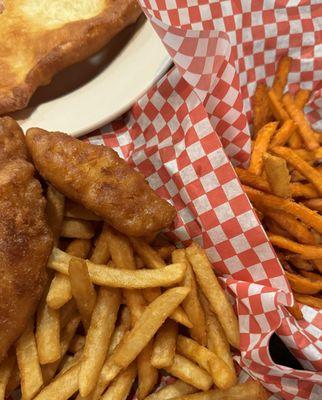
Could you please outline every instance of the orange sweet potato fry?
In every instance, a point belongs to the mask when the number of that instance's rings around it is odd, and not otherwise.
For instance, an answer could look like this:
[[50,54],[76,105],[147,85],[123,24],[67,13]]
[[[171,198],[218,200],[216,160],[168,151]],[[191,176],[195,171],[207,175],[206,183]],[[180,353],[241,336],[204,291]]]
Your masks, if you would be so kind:
[[291,58],[287,56],[283,56],[279,61],[276,72],[274,81],[272,87],[275,93],[278,98],[281,98],[282,95],[287,82],[289,72],[291,65],[292,60]]
[[312,280],[302,276],[285,271],[285,273],[288,279],[292,289],[293,290],[298,293],[303,294],[315,294],[320,292],[321,288],[322,288],[320,283],[312,281]]
[[262,176],[256,175],[252,173],[248,170],[240,168],[241,167],[236,167],[235,170],[239,178],[242,183],[250,186],[263,191],[267,192],[271,191],[268,183]]
[[294,132],[296,127],[294,123],[291,119],[287,119],[289,120],[284,121],[282,125],[273,137],[271,141],[270,148],[277,146],[282,146],[287,143],[289,139]]
[[301,272],[300,270],[301,275],[302,275],[307,278],[315,282],[319,282],[322,289],[322,276],[319,274],[309,271],[302,270]]
[[310,97],[312,91],[304,89],[299,89],[296,93],[294,97],[294,102],[298,108],[303,109],[305,105],[308,101]]
[[251,157],[250,164],[248,170],[252,173],[256,175],[261,175],[263,168],[263,155],[267,150],[269,146],[270,141],[278,126],[278,122],[270,122],[260,129],[255,140],[254,146]]
[[314,199],[310,199],[303,202],[303,204],[309,208],[317,211],[321,213],[322,211],[322,198],[312,198]]
[[310,150],[314,150],[319,147],[319,143],[315,135],[315,133],[311,128],[302,110],[297,106],[289,93],[287,93],[282,97],[282,102],[287,112],[298,127],[298,131],[302,138],[306,147]]
[[285,159],[288,163],[290,165],[304,176],[315,186],[318,192],[322,195],[322,174],[319,172],[309,164],[296,154],[293,150],[286,147],[276,147],[272,149],[273,153]]
[[313,260],[313,264],[314,264],[316,270],[320,272],[322,275],[322,259],[318,259],[320,260]]
[[305,259],[312,260],[321,258],[322,254],[322,246],[317,246],[307,245],[301,244],[287,238],[278,235],[272,234],[268,232],[268,236],[272,244],[277,247],[299,254]]
[[284,122],[291,118],[289,116],[288,114],[285,110],[282,103],[273,90],[272,88],[268,93],[270,107],[272,111],[273,115],[276,120]]
[[294,305],[291,307],[287,307],[288,311],[293,315],[296,320],[300,320],[303,319],[303,315],[301,311],[297,302],[295,301]]
[[303,197],[309,199],[317,198],[319,195],[318,193],[312,184],[304,184],[297,182],[295,182],[290,184],[291,191],[292,197]]
[[267,87],[265,83],[259,83],[256,88],[252,101],[253,117],[253,122],[254,134],[255,138],[260,129],[269,122],[271,121],[272,116],[269,105],[268,92]]
[[306,305],[320,309],[322,309],[322,299],[317,297],[295,293],[294,292],[294,296],[297,301],[302,304]]
[[286,162],[283,158],[274,156],[266,152],[263,156],[264,166],[264,170],[272,193],[280,197],[287,198],[291,196],[290,181],[290,174]]

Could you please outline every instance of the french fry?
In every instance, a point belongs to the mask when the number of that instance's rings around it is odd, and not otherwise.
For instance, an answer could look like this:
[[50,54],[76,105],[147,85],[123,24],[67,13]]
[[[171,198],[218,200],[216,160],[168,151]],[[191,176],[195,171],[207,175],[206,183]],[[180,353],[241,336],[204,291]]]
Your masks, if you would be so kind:
[[282,236],[286,238],[293,239],[293,236],[290,234],[277,223],[273,220],[267,217],[264,219],[265,225],[269,232],[270,232],[277,235]]
[[61,231],[64,217],[65,197],[54,188],[53,186],[49,185],[47,190],[47,194],[46,213],[48,224],[53,234],[54,241],[55,245],[57,244]]
[[306,89],[299,89],[295,94],[294,99],[294,103],[302,110],[308,101],[311,95],[311,91]]
[[299,307],[297,302],[295,301],[293,306],[289,307],[287,307],[288,311],[291,313],[296,320],[300,320],[303,319],[303,315]]
[[110,342],[111,337],[114,330],[121,299],[121,295],[119,289],[110,289],[101,287],[98,294],[96,303],[94,307],[90,324],[86,338],[83,356],[83,360],[81,363],[79,373],[79,389],[81,396],[86,397],[94,388],[105,360]]
[[96,293],[93,285],[90,279],[86,262],[82,259],[71,257],[68,269],[71,286],[72,293],[77,305],[77,307],[81,315],[83,324],[86,330],[89,327],[92,313],[95,305],[96,299]]
[[211,307],[216,314],[223,328],[229,343],[236,348],[239,348],[239,336],[238,321],[231,304],[220,285],[210,263],[204,250],[196,243],[192,243],[185,251],[194,271],[198,283],[202,291],[205,295],[209,302]]
[[309,180],[316,188],[320,195],[322,195],[322,175],[311,166],[294,152],[293,150],[286,147],[275,147],[272,151],[276,154],[283,158],[299,172]]
[[291,168],[290,168],[291,178],[291,182],[301,182],[306,181],[306,178],[300,173],[298,171],[294,169],[291,170]]
[[322,290],[322,286],[321,282],[312,281],[311,279],[303,277],[303,276],[291,273],[287,271],[285,271],[285,273],[290,283],[292,289],[296,292],[302,294],[315,294],[320,293],[318,292]]
[[288,114],[285,110],[282,103],[273,90],[272,88],[268,93],[269,101],[272,112],[275,119],[281,122],[285,122],[290,119],[289,115]]
[[12,392],[14,392],[20,385],[20,376],[19,369],[17,363],[15,363],[10,376],[6,387],[5,398],[8,398]]
[[292,264],[292,265],[298,269],[303,270],[309,271],[313,271],[313,266],[310,261],[304,259],[300,257],[302,256],[291,254],[293,255],[286,256],[286,260]]
[[285,88],[287,81],[289,72],[291,65],[292,60],[289,56],[284,56],[279,60],[272,88],[278,98],[281,98]]
[[171,320],[167,320],[161,327],[158,332],[155,338],[151,360],[151,364],[155,367],[159,369],[164,368],[171,365],[173,361],[176,349],[176,343],[178,330],[178,326],[175,322]]
[[317,232],[322,233],[322,217],[310,209],[301,204],[296,203],[292,200],[279,198],[279,197],[274,195],[268,194],[252,188],[248,186],[243,186],[244,190],[248,196],[250,200],[256,207],[261,208],[265,207],[266,208],[279,210],[284,211],[300,219],[307,225],[315,229]]
[[57,361],[61,357],[60,336],[60,315],[59,310],[55,310],[50,308],[47,303],[43,303],[38,310],[37,316],[36,335],[35,333],[36,338],[38,354],[40,364],[48,364]]
[[77,308],[76,303],[74,299],[72,299],[62,307],[60,311],[60,321],[61,329],[63,329],[68,323],[74,317],[79,315]]
[[322,259],[317,259],[319,260],[313,260],[312,262],[314,265],[316,270],[317,269],[322,275]]
[[106,361],[101,372],[100,378],[92,396],[92,400],[98,400],[107,386],[121,370],[127,367],[138,355],[144,348],[164,322],[178,305],[179,305],[186,296],[189,290],[183,287],[177,287],[168,290],[146,307],[140,318],[136,323],[134,327],[123,339],[112,354]]
[[305,149],[301,148],[302,149],[294,149],[293,151],[300,157],[305,161],[312,163],[313,162],[316,160],[316,153],[312,151],[309,151]]
[[58,372],[57,377],[63,374],[80,362],[82,355],[82,351],[80,351],[72,355],[65,355],[65,356],[62,361],[59,370],[59,374]]
[[169,246],[165,246],[155,249],[161,258],[165,260],[171,257],[172,252],[176,249],[176,247],[172,245],[167,245]]
[[304,201],[303,204],[307,207],[313,210],[315,210],[319,212],[320,213],[322,213],[322,198],[315,198],[317,199],[312,199]]
[[268,233],[268,237],[273,245],[283,249],[288,250],[294,253],[300,254],[304,259],[309,260],[319,259],[322,258],[322,246],[316,246],[300,244],[289,239],[274,234]]
[[196,363],[210,374],[214,383],[217,387],[222,389],[226,389],[234,385],[237,380],[235,372],[219,357],[214,353],[205,347],[200,345],[192,339],[179,334],[177,342],[177,352],[182,355],[186,357],[192,361]]
[[295,293],[294,292],[294,296],[297,301],[302,304],[303,304],[320,309],[322,309],[322,299],[317,297]]
[[291,136],[294,134],[296,128],[294,123],[291,119],[287,119],[289,120],[284,121],[282,125],[277,131],[275,135],[273,137],[270,144],[269,148],[272,148],[276,146],[282,146],[286,144]]
[[80,366],[81,365],[77,364],[71,368],[63,374],[57,376],[57,378],[52,381],[49,385],[44,387],[41,391],[33,400],[49,400],[47,399],[56,400],[68,400],[73,394],[77,392],[78,388],[78,374]]
[[84,348],[85,342],[85,336],[77,334],[78,335],[75,335],[71,341],[69,346],[68,351],[75,354],[76,353]]
[[315,240],[314,236],[308,228],[301,221],[297,220],[294,216],[283,211],[275,210],[269,209],[271,210],[262,210],[265,214],[277,223],[293,237],[297,239],[300,243],[305,244],[310,244],[315,245]]
[[131,326],[131,319],[130,314],[127,308],[126,307],[122,309],[120,321],[119,325],[117,325],[115,329],[111,338],[110,344],[107,355],[110,356],[121,341],[126,333],[130,330]]
[[279,122],[270,122],[260,129],[257,135],[254,145],[253,152],[252,152],[249,166],[248,171],[256,175],[261,175],[263,168],[263,155],[268,149],[270,141],[276,130]]
[[289,93],[287,93],[282,97],[282,102],[288,113],[296,125],[303,141],[306,147],[310,150],[314,150],[319,147],[319,143],[304,114],[302,110],[297,106]]
[[156,392],[148,396],[145,400],[168,400],[179,397],[180,396],[188,394],[194,393],[198,390],[196,388],[180,380],[177,380],[173,383],[165,386]]
[[240,383],[228,389],[224,390],[216,389],[205,392],[201,392],[193,394],[181,396],[171,399],[174,400],[267,400],[269,396],[267,392],[259,382],[255,381],[248,381],[244,383]]
[[318,193],[312,184],[311,184],[291,183],[290,186],[292,197],[300,197],[309,198],[307,199],[315,198],[319,196]]
[[174,359],[172,366],[166,368],[166,371],[172,375],[193,386],[201,390],[209,390],[213,383],[210,375],[203,369],[188,359],[176,353]]
[[280,197],[287,198],[291,197],[290,180],[290,176],[286,161],[279,157],[274,156],[268,153],[264,153],[263,158],[264,165],[264,169],[266,173],[267,180],[271,189],[272,193]]
[[[90,278],[92,282],[98,285],[131,289],[142,289],[150,287],[165,287],[172,286],[179,282],[183,279],[186,268],[184,264],[172,264],[158,270],[148,270],[144,269],[131,271],[132,270],[119,270],[110,266],[98,265],[86,260],[86,264],[88,268]],[[68,275],[68,265],[71,258],[68,254],[56,248],[55,247],[48,261],[47,267]]]
[[143,239],[135,238],[131,237],[130,240],[133,247],[136,252],[141,258],[147,267],[154,269],[164,268],[166,265],[164,261],[154,249],[147,243],[142,240]]
[[139,354],[137,359],[138,381],[138,385],[137,396],[139,400],[145,399],[152,391],[156,384],[158,380],[158,370],[152,365],[151,358],[152,354],[154,345],[153,344],[153,340],[150,341],[140,354]]
[[310,271],[301,270],[300,273],[300,274],[309,279],[316,282],[319,282],[322,288],[322,279],[321,275]]
[[0,400],[5,400],[6,390],[11,374],[15,364],[15,358],[13,354],[10,354],[1,362],[0,367]]
[[33,331],[33,321],[30,321],[27,325],[23,333],[17,342],[16,347],[16,351],[17,361],[19,369],[21,381],[21,386],[22,398],[25,400],[32,400],[39,391],[43,384],[43,380],[38,355],[35,337]]
[[256,88],[252,101],[253,115],[253,124],[255,137],[259,130],[270,121],[272,116],[269,106],[269,101],[267,91],[268,90],[266,84],[262,83],[259,83]]
[[71,218],[84,220],[93,221],[98,221],[102,220],[89,210],[84,207],[80,204],[67,199],[66,201],[65,208],[65,216]]
[[195,276],[192,268],[186,256],[186,253],[184,249],[176,249],[172,254],[172,262],[181,262],[185,263],[187,267],[186,272],[183,283],[186,287],[190,288],[190,292],[184,300],[182,306],[192,324],[190,331],[191,337],[201,344],[205,346],[207,340],[206,335],[206,321],[204,311],[201,306],[200,301],[198,295],[197,286]]
[[118,376],[115,379],[108,388],[107,390],[101,398],[103,400],[123,400],[127,398],[137,374],[137,368],[135,362],[133,362]]
[[[56,309],[60,308],[69,301],[72,297],[71,287],[69,278],[67,276],[57,272],[55,276],[51,282],[49,290],[46,299],[47,303],[51,308]],[[68,246],[66,250],[67,253],[73,256],[82,258],[86,258],[90,250],[91,246],[91,241],[84,239],[74,239]]]
[[92,255],[91,256],[90,261],[97,264],[106,264],[110,258],[110,253],[108,248],[107,239],[107,230],[108,226],[105,222],[102,229],[102,230],[95,243],[95,244]]
[[288,142],[290,148],[295,149],[300,149],[304,146],[303,141],[300,134],[299,135],[298,129],[295,128],[294,132],[293,133],[289,139]]
[[95,234],[94,226],[93,226],[92,222],[84,220],[78,219],[68,218],[66,217],[63,222],[61,230],[61,235],[62,237],[75,239],[75,238],[82,239],[92,239]]

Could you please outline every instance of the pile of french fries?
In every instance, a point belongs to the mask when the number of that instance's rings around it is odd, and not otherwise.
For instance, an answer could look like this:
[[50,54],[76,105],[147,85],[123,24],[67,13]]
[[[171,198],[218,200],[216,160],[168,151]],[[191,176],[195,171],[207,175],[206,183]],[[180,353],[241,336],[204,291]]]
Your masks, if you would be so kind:
[[[126,236],[118,232],[81,206],[66,199],[52,187],[47,188],[47,209],[48,219],[54,234],[55,246],[48,263],[48,284],[34,319],[30,322],[7,358],[0,367],[0,400],[20,389],[22,400],[66,400],[71,398],[79,400],[125,400],[135,392],[139,400],[191,399],[200,400],[215,399],[258,400],[267,398],[267,393],[259,383],[254,381],[238,384],[230,347],[239,348],[238,322],[232,306],[220,285],[205,252],[195,242],[185,249],[177,249],[161,234],[145,240]],[[174,383],[154,392],[160,380],[161,371],[178,379]]]
[[[285,90],[292,59],[286,56],[280,59],[272,88],[268,88],[265,84],[258,84],[253,101],[253,120],[254,136],[250,163],[247,170],[237,168],[236,170],[246,192],[266,230],[283,266],[296,300],[301,303],[322,309],[321,289],[322,289],[322,168],[320,164],[322,158],[321,135],[313,130],[305,116],[303,109],[310,96],[310,90],[299,89],[294,96]],[[296,318],[301,319],[302,315],[297,304],[290,310]]]

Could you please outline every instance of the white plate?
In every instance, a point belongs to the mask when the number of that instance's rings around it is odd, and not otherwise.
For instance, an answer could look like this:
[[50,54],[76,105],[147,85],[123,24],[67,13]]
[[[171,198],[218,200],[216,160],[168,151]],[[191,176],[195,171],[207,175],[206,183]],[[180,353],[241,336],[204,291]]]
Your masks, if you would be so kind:
[[171,64],[170,59],[159,38],[147,20],[142,16],[136,25],[128,28],[122,32],[105,48],[101,52],[87,60],[71,67],[57,75],[49,86],[39,88],[32,98],[28,108],[12,114],[25,130],[31,127],[38,127],[52,131],[61,131],[76,136],[87,133],[111,121],[123,113],[155,82],[164,74]]

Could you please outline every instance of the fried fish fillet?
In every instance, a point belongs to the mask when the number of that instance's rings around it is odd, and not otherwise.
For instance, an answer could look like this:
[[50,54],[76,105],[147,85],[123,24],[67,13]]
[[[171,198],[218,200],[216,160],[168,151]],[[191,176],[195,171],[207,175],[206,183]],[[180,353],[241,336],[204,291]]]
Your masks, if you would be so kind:
[[78,202],[105,220],[118,230],[128,235],[135,236],[144,236],[155,232],[169,225],[175,216],[175,209],[153,191],[145,180],[142,174],[136,171],[122,159],[110,148],[103,146],[98,146],[86,143],[59,132],[50,133],[41,129],[33,128],[28,130],[26,136],[27,146],[36,167],[40,174],[59,191],[74,201]]
[[9,118],[1,118],[0,123],[0,277],[0,363],[10,347],[20,335],[30,317],[34,312],[43,290],[46,276],[45,267],[52,248],[52,238],[45,219],[45,200],[42,195],[42,189],[40,183],[34,177],[34,168],[27,160],[27,152],[24,141],[24,135],[15,121]]
[[0,69],[1,73],[0,88],[0,115],[26,107],[31,96],[37,87],[48,84],[56,73],[73,64],[85,59],[98,51],[104,46],[120,31],[136,21],[141,12],[137,0],[5,0],[3,9],[0,13]]

